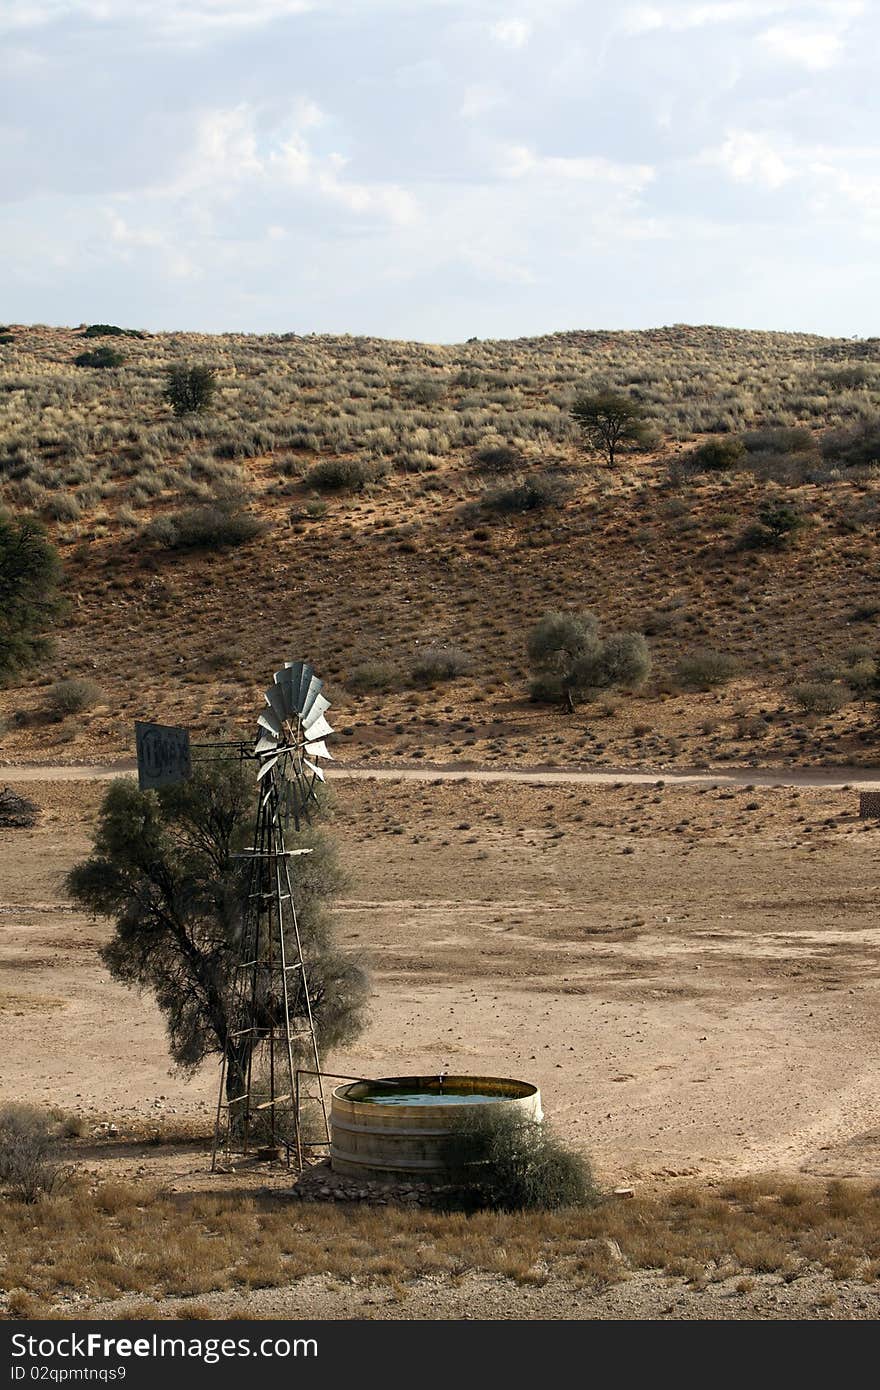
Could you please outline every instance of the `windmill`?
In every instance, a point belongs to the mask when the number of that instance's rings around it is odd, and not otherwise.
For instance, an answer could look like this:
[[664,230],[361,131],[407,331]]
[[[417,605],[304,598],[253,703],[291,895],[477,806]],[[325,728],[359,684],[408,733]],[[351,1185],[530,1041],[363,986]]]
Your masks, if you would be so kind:
[[324,715],[330,703],[321,693],[322,684],[308,663],[293,660],[278,670],[265,694],[266,708],[259,718],[257,739],[251,756],[260,763],[257,774],[258,801],[253,845],[244,852],[246,889],[238,960],[234,970],[216,1116],[212,1166],[215,1170],[218,1151],[247,1153],[257,1147],[274,1156],[283,1147],[289,1163],[292,1149],[301,1168],[303,1143],[298,1063],[305,1056],[317,1083],[312,1098],[318,1106],[324,1142],[329,1142],[327,1112],[320,1080],[320,1062],[296,908],[291,859],[312,852],[307,848],[288,848],[284,835],[291,823],[299,832],[325,776],[318,761],[331,758],[324,739],[333,732]]

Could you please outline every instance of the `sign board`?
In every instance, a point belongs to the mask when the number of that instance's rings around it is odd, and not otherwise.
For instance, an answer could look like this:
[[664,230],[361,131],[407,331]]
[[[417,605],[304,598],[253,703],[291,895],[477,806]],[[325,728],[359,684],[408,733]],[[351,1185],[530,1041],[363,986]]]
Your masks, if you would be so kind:
[[191,777],[191,766],[189,732],[184,728],[135,721],[139,789],[144,790],[178,783]]

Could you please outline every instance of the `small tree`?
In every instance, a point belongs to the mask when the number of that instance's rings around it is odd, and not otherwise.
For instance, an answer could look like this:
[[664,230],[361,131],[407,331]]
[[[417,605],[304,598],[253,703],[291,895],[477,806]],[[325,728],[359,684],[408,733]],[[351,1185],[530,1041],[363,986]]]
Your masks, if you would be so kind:
[[209,367],[180,364],[168,368],[164,396],[177,416],[204,411],[210,406],[217,388],[216,373]]
[[591,448],[605,455],[610,467],[614,466],[620,447],[645,448],[650,444],[651,431],[641,406],[629,396],[609,390],[602,390],[594,394],[578,396],[570,411],[572,417],[581,428]]
[[[113,978],[153,993],[165,1019],[172,1059],[185,1072],[193,1072],[211,1053],[222,1053],[230,1041],[227,1094],[236,1095],[246,1068],[248,1040],[230,1039],[230,985],[237,965],[248,872],[234,856],[253,829],[255,789],[253,780],[234,762],[204,763],[187,782],[141,793],[127,778],[111,783],[100,810],[92,857],[72,869],[67,880],[69,891],[87,910],[114,921],[114,934],[100,953]],[[330,841],[316,830],[300,838],[314,853],[291,859],[291,874],[317,1038],[321,1047],[333,1047],[356,1037],[363,1023],[368,981],[362,968],[335,945],[326,909],[327,900],[341,887],[342,878]]]
[[612,633],[601,639],[598,623],[593,613],[555,613],[547,614],[532,630],[527,640],[527,650],[534,674],[531,690],[534,699],[560,700],[567,711],[574,711],[574,697],[590,691],[618,686],[634,688],[642,684],[650,671],[650,654],[644,637],[641,633],[625,632]]
[[51,644],[45,630],[63,611],[63,602],[58,591],[61,572],[59,557],[40,522],[31,516],[14,517],[0,510],[0,682],[49,653]]

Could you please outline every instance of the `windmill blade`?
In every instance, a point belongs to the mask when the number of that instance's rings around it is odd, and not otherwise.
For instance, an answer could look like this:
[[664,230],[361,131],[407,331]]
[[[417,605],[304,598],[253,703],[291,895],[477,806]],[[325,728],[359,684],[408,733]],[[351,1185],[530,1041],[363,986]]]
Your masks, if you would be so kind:
[[281,754],[277,754],[273,757],[269,758],[263,762],[257,774],[257,782],[261,781],[274,768],[281,758]]
[[301,719],[305,722],[307,715],[320,692],[323,686],[323,681],[313,675],[312,676],[301,699],[301,703],[299,709]]
[[275,673],[275,688],[283,704],[286,718],[291,718],[297,714],[296,701],[301,673],[297,668],[301,667],[301,663],[296,663]]
[[314,720],[321,717],[330,706],[330,701],[324,696],[318,693],[308,703],[304,709],[301,716],[303,724],[307,726],[314,722]]
[[309,742],[305,744],[305,752],[311,757],[318,757],[333,760],[332,755],[327,748],[326,743],[322,740],[315,742]]
[[333,733],[333,728],[321,715],[310,724],[304,727],[303,733],[307,741],[313,741],[319,738],[323,738]]
[[275,715],[282,724],[290,711],[285,707],[285,702],[280,689],[277,685],[268,688],[265,692],[264,698],[272,710]]
[[304,766],[310,769],[317,778],[319,780],[323,783],[326,779],[324,773],[321,768],[304,758],[303,761]]
[[254,751],[257,755],[275,750],[278,746],[278,738],[273,734],[270,735],[264,734],[255,745]]
[[281,738],[283,731],[282,725],[271,710],[260,715],[257,722],[260,727],[266,730],[277,738]]
[[308,689],[314,674],[313,669],[309,663],[303,663],[303,667],[300,681],[300,685],[296,697],[296,708],[298,714],[302,711]]

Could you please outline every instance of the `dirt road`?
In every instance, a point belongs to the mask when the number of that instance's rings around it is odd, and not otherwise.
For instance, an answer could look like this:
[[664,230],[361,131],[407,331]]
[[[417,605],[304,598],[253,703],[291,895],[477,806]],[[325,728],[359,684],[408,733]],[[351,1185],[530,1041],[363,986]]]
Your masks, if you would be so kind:
[[[625,768],[565,769],[555,768],[510,769],[425,765],[414,767],[358,767],[338,765],[328,771],[329,780],[348,779],[415,782],[470,781],[483,783],[508,782],[537,785],[572,784],[603,786],[615,785],[651,785],[659,781],[668,787],[693,786],[784,788],[789,787],[837,790],[851,786],[869,790],[880,790],[880,770],[856,767],[759,768],[633,769]],[[56,765],[0,763],[0,782],[111,780],[116,777],[135,774],[136,766],[130,761],[111,765]]]

